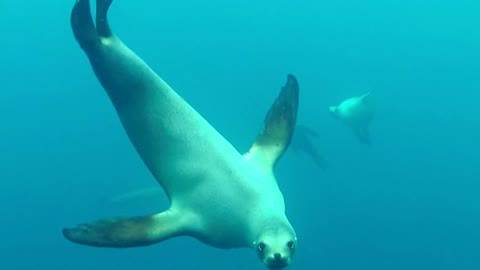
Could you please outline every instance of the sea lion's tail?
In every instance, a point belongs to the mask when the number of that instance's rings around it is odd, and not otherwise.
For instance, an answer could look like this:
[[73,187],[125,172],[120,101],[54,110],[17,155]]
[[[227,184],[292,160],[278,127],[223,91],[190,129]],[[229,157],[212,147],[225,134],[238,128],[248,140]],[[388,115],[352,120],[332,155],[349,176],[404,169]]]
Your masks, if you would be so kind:
[[107,18],[107,12],[113,0],[96,0],[96,27],[91,14],[90,1],[88,0],[77,0],[75,3],[71,13],[71,25],[75,38],[83,50],[87,52],[100,43],[101,39],[99,38],[106,38],[112,35]]

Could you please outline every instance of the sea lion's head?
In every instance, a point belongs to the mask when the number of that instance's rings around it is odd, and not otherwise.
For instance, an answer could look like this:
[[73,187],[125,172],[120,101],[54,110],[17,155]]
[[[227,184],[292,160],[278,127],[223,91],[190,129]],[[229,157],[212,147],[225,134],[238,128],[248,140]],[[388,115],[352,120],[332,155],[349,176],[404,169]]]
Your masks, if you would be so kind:
[[261,235],[257,241],[254,244],[257,254],[262,262],[270,269],[281,269],[289,265],[296,251],[297,239],[292,229],[287,227],[280,227],[278,228],[270,229]]
[[329,109],[329,111],[331,114],[332,115],[335,117],[338,117],[338,107],[336,106],[330,106]]

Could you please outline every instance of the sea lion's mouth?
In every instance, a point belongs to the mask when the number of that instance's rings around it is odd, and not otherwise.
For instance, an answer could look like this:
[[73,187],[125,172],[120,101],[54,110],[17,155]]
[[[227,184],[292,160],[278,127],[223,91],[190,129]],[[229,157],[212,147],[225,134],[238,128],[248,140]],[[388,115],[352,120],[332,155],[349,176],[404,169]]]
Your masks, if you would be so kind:
[[279,263],[277,264],[271,264],[266,266],[270,269],[282,269],[284,268],[289,264],[285,263]]
[[267,268],[272,269],[282,269],[286,267],[289,263],[289,260],[285,258],[281,258],[283,259],[275,259],[269,260],[265,263],[267,267]]

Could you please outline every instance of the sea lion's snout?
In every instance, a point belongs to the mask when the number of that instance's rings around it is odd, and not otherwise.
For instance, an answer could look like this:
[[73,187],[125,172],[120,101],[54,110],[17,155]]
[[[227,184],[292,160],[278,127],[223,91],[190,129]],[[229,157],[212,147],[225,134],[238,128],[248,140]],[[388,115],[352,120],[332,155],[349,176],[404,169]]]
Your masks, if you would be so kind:
[[266,262],[266,266],[270,269],[281,269],[285,267],[289,264],[289,260],[287,256],[285,256],[280,253],[276,253],[272,256],[274,257],[269,258],[264,262]]
[[329,112],[333,114],[335,114],[337,110],[337,107],[335,106],[330,106],[329,108]]

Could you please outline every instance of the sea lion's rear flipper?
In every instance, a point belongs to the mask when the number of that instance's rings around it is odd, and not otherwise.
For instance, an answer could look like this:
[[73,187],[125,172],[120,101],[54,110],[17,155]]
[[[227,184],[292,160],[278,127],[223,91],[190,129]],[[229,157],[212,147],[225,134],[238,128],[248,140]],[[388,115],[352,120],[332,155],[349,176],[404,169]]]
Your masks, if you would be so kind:
[[110,37],[112,34],[108,24],[107,15],[108,10],[112,1],[113,0],[96,0],[96,26],[94,23],[93,18],[91,13],[90,0],[77,0],[71,12],[71,16],[70,18],[72,30],[77,41],[81,47],[85,52],[90,53],[93,48],[100,44],[102,38]]
[[89,51],[95,44],[99,42],[99,38],[92,18],[90,4],[90,0],[77,0],[75,3],[71,13],[70,21],[73,32],[74,35],[81,48],[85,51]]
[[267,172],[271,172],[279,159],[283,154],[290,143],[296,125],[299,97],[299,90],[298,83],[295,77],[289,74],[287,82],[283,87],[280,93],[266,115],[263,128],[250,149],[245,155],[246,158],[252,160]]
[[63,235],[69,240],[76,243],[85,245],[101,247],[113,247],[120,248],[150,245],[178,235],[182,233],[179,224],[178,217],[174,217],[168,210],[158,214],[148,216],[125,218],[121,217],[115,218],[102,219],[89,224],[80,224],[75,227],[63,229]]
[[96,26],[98,35],[102,37],[108,37],[112,36],[112,33],[110,28],[108,22],[107,16],[108,10],[113,0],[97,0],[96,3]]
[[368,92],[359,97],[362,101],[363,102],[370,102],[371,100],[371,92]]

